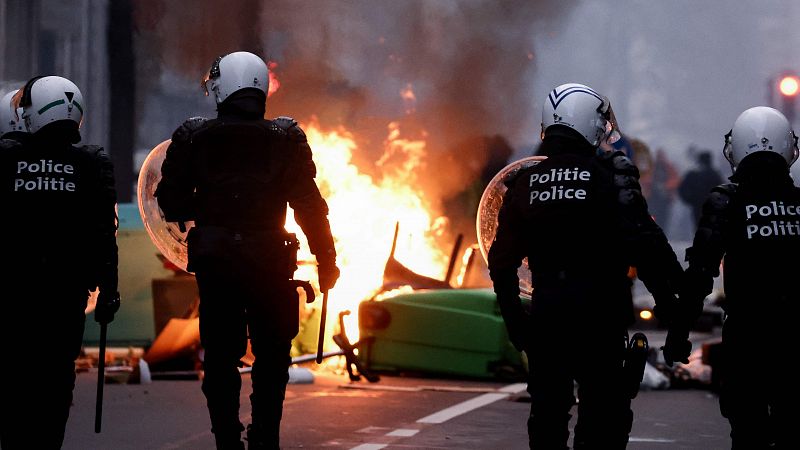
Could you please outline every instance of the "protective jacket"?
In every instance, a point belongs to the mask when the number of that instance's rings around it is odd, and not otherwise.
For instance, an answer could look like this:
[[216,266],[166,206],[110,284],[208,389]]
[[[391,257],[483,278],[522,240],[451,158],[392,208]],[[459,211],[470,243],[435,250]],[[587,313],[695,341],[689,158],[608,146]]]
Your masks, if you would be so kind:
[[[682,269],[663,232],[649,214],[638,180],[638,168],[621,152],[596,154],[577,141],[554,135],[548,142],[550,151],[546,160],[519,173],[507,183],[508,188],[498,219],[498,231],[489,253],[490,274],[503,309],[520,309],[517,305],[503,305],[504,300],[516,301],[519,293],[517,271],[523,258],[527,257],[534,287],[556,283],[588,279],[611,285],[630,285],[627,276],[630,266],[637,267],[637,274],[658,302],[671,302],[679,287]],[[629,324],[634,320],[630,292],[622,298],[599,308],[603,313]]]
[[115,180],[111,160],[101,147],[92,145],[76,146],[65,140],[59,127],[50,126],[29,137],[24,146],[14,141],[3,140],[0,155],[2,177],[1,202],[9,213],[0,226],[6,250],[17,258],[22,258],[43,269],[48,268],[71,276],[84,287],[92,290],[98,285],[114,293],[117,289],[117,270],[118,256],[116,240],[117,225]]
[[191,118],[174,132],[162,169],[162,177],[155,194],[167,222],[195,221],[198,228],[215,227],[246,233],[273,234],[276,240],[283,240],[287,203],[294,211],[295,219],[308,239],[310,248],[321,264],[334,261],[336,256],[327,218],[328,208],[314,180],[316,172],[305,134],[293,119],[286,117],[269,120],[263,120],[263,102],[260,111],[246,91],[240,91],[220,105],[219,115],[216,119]]
[[[772,312],[796,308],[798,295],[795,283],[796,268],[793,264],[775,263],[779,261],[792,261],[800,251],[800,188],[796,187],[780,155],[766,152],[745,157],[730,180],[734,183],[719,185],[712,190],[703,207],[703,213],[691,247],[687,249],[686,258],[695,283],[711,287],[713,277],[717,276],[724,255],[724,272],[725,310],[730,314],[763,316]],[[686,301],[702,302],[701,295],[711,293],[707,290]]]

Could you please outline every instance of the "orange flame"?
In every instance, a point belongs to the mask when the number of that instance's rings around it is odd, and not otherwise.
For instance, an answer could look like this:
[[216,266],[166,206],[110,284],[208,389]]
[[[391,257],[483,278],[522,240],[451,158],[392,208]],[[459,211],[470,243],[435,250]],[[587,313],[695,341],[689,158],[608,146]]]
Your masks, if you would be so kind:
[[415,112],[416,106],[416,96],[410,83],[408,83],[405,88],[400,91],[400,95],[404,103],[405,109],[405,114],[411,114]]
[[269,82],[269,86],[267,96],[269,97],[278,90],[281,84],[276,75],[274,70],[278,65],[278,63],[274,61],[269,61],[267,64],[268,68]]
[[[341,270],[341,275],[330,297],[327,337],[336,325],[338,312],[348,310],[354,313],[346,317],[346,330],[351,342],[356,342],[358,334],[357,319],[358,303],[375,295],[382,285],[384,268],[390,252],[395,226],[399,221],[401,231],[395,252],[396,258],[415,272],[433,277],[443,278],[447,265],[448,255],[437,247],[435,238],[442,233],[446,219],[433,215],[423,194],[415,188],[416,172],[425,159],[425,141],[402,139],[398,123],[389,124],[389,135],[384,144],[385,154],[376,164],[385,171],[378,180],[362,172],[350,161],[358,148],[353,136],[343,128],[323,131],[316,119],[312,118],[309,124],[302,124],[313,152],[318,172],[316,181],[330,208],[329,219],[337,250],[337,264]],[[298,234],[302,241],[299,260],[313,261],[302,233],[290,213],[287,219],[287,230]],[[295,278],[317,280],[314,266],[301,264]],[[392,164],[392,170],[384,164],[389,158],[402,164]]]

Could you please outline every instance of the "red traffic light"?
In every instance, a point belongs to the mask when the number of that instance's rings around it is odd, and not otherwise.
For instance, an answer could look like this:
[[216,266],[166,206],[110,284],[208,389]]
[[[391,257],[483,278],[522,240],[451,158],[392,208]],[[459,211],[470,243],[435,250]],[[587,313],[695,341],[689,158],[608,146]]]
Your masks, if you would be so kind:
[[781,78],[778,85],[780,93],[785,96],[789,96],[791,97],[797,95],[800,88],[800,80],[797,76],[793,75],[786,75]]

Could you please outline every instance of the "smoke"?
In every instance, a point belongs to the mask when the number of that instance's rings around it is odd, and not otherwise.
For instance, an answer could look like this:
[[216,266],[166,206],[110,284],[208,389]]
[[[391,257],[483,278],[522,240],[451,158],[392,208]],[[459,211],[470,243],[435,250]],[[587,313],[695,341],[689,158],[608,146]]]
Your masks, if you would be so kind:
[[[541,94],[531,90],[537,62],[533,50],[535,37],[561,20],[568,10],[555,0],[441,0],[261,1],[195,1],[188,10],[182,3],[162,0],[137,1],[137,18],[141,26],[155,31],[159,38],[150,42],[165,68],[183,74],[192,81],[199,80],[217,55],[237,50],[250,50],[273,62],[282,87],[268,99],[267,110],[269,116],[290,115],[305,123],[313,116],[324,126],[343,125],[354,133],[365,153],[357,156],[363,167],[373,163],[381,156],[389,122],[400,122],[405,137],[426,139],[428,159],[420,174],[421,186],[428,196],[444,202],[458,195],[479,179],[489,161],[498,159],[486,152],[494,146],[471,145],[485,137],[502,136],[512,142],[525,137],[529,143],[540,131],[523,129]],[[378,174],[383,168],[373,166],[364,169]]]

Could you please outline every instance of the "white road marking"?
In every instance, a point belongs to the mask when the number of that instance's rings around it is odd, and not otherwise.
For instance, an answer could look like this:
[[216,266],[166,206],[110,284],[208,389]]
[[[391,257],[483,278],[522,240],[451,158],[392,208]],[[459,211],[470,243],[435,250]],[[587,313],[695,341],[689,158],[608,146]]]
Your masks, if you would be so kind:
[[628,442],[641,442],[664,443],[674,443],[677,441],[673,439],[657,438],[642,438],[630,437]]
[[[433,424],[439,424],[458,416],[487,405],[525,390],[527,385],[524,383],[515,383],[471,399],[444,409],[415,421],[418,423]],[[415,435],[421,430],[398,428],[386,434],[386,436],[397,437],[410,437]],[[381,450],[390,444],[365,443],[352,448],[349,450]],[[370,429],[374,427],[368,427],[365,429]]]
[[522,383],[517,383],[500,388],[494,393],[489,393],[473,398],[417,420],[418,423],[441,423],[468,412],[507,397],[511,394],[520,392],[526,388],[526,384]]
[[410,437],[413,436],[419,432],[421,430],[415,429],[404,429],[400,428],[386,434],[386,436],[406,437]]
[[447,408],[435,413],[417,420],[418,423],[426,423],[439,424],[458,416],[476,409],[482,407],[509,396],[509,393],[489,393],[471,399]]
[[366,444],[362,444],[352,448],[351,450],[379,450],[384,448],[388,446],[388,444],[378,444],[368,443]]

